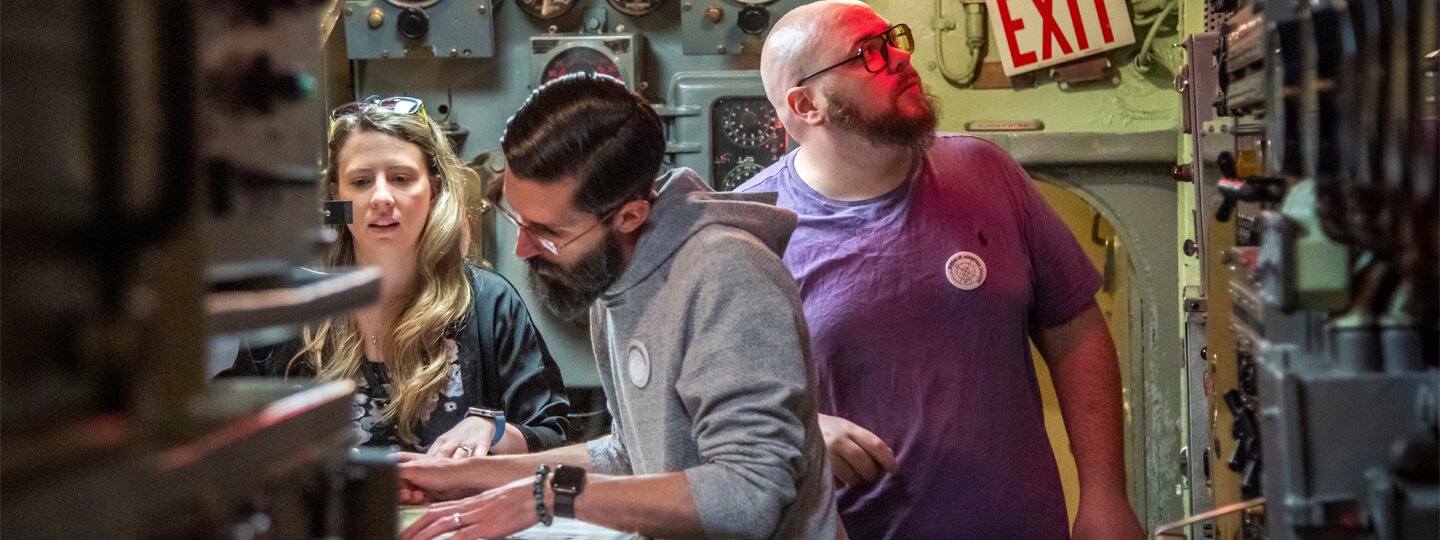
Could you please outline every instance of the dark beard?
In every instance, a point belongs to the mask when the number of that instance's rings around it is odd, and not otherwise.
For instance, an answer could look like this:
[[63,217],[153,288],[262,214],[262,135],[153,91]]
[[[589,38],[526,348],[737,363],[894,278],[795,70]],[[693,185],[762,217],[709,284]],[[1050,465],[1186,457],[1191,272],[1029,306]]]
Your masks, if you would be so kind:
[[938,122],[935,97],[928,93],[922,94],[927,108],[920,116],[906,117],[894,113],[882,114],[875,117],[864,117],[854,102],[840,95],[826,92],[827,116],[836,127],[859,135],[867,139],[874,145],[895,146],[905,147],[920,151],[928,150],[933,143]]
[[557,316],[571,323],[580,324],[587,322],[589,308],[623,271],[623,257],[618,238],[611,231],[607,231],[605,240],[593,250],[585,254],[569,269],[538,256],[526,259],[529,281],[537,299],[547,309]]

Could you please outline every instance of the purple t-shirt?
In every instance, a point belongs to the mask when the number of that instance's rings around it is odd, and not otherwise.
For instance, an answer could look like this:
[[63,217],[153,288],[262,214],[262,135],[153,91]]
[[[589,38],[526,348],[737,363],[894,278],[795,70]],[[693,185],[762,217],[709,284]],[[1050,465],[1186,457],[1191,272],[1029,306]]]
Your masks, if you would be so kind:
[[896,452],[900,471],[875,483],[839,489],[837,504],[851,539],[1048,539],[1069,538],[1064,496],[1044,424],[1042,402],[1028,344],[1031,327],[1062,324],[1091,304],[1102,280],[1066,226],[1034,188],[1026,172],[1003,150],[983,138],[941,133],[930,153],[916,163],[908,180],[891,192],[869,200],[851,202],[828,199],[805,184],[795,172],[793,152],[736,190],[779,192],[778,205],[799,214],[799,224],[782,259],[798,281],[811,334],[820,412],[846,418],[875,433]]

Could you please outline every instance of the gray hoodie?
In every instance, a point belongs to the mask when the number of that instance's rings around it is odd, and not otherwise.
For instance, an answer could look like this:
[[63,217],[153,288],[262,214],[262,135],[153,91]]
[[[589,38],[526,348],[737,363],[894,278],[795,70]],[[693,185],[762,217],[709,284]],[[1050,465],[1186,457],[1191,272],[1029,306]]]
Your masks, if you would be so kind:
[[780,257],[797,222],[794,213],[774,207],[775,194],[714,193],[691,169],[676,169],[659,179],[660,193],[628,267],[591,309],[591,337],[613,422],[613,435],[588,443],[594,471],[610,474],[643,474],[684,471],[708,538],[834,539],[839,535],[831,477],[809,376],[809,338],[797,286]]

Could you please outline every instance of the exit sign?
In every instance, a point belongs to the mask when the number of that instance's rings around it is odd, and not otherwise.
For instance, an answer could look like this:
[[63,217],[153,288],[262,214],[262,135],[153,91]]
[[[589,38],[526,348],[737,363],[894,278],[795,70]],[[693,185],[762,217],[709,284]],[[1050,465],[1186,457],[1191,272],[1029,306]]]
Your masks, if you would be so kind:
[[1134,37],[1125,0],[987,0],[992,30],[1001,53],[1005,75],[1010,76],[1061,63],[1134,43]]

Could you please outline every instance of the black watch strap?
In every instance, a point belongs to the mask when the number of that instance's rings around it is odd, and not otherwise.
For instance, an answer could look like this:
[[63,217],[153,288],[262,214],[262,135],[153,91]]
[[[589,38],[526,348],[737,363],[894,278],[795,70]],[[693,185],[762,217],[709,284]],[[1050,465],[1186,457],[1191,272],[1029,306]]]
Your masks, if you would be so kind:
[[551,478],[551,487],[554,494],[553,507],[555,516],[560,517],[574,519],[575,515],[574,503],[576,498],[584,489],[586,472],[584,468],[580,467],[562,465],[556,468]]
[[557,491],[554,498],[554,515],[558,517],[574,519],[574,504],[575,494],[562,493]]

